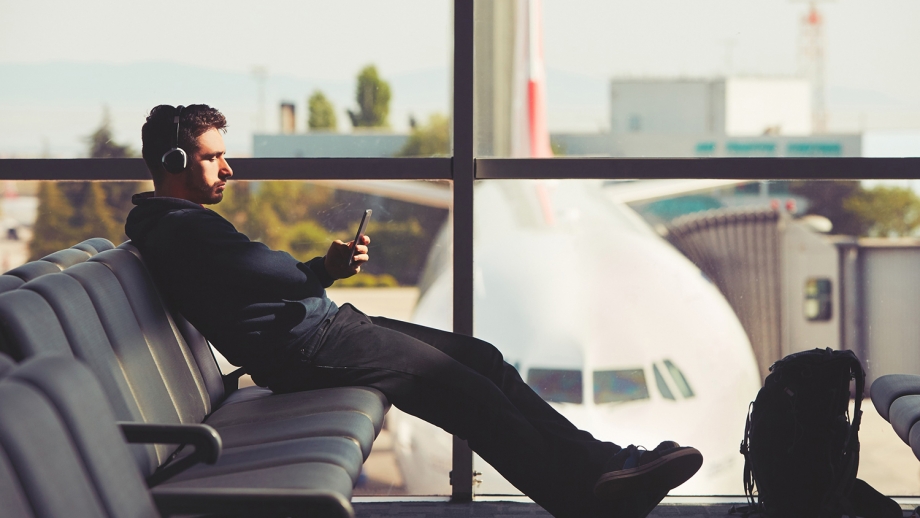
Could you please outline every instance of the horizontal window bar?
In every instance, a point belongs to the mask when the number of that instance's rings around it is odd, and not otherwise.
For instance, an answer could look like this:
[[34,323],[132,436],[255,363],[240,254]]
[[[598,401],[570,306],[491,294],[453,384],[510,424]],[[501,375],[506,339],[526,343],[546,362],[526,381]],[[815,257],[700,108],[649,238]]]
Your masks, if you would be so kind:
[[[450,180],[452,168],[450,158],[231,158],[230,162],[237,180],[309,180],[320,179],[355,180]],[[138,158],[122,159],[0,159],[0,180],[148,180],[149,176],[143,160]]]
[[920,158],[680,158],[666,159],[644,158],[567,158],[533,159],[480,158],[476,160],[476,179],[765,179],[905,179],[920,178]]
[[[476,158],[476,179],[777,179],[920,179],[920,158],[677,158],[673,159],[569,158],[534,159]],[[237,158],[230,161],[237,180],[446,180],[452,178],[452,158]],[[142,160],[137,158],[113,159],[0,159],[0,180],[147,180],[149,176]]]

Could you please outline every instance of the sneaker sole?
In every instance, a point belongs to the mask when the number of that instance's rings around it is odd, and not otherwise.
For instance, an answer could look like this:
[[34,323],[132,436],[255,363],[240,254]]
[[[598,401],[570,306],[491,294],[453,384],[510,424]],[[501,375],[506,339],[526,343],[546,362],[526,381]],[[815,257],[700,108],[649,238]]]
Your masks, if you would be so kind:
[[641,466],[608,473],[600,477],[594,488],[594,492],[597,497],[607,500],[616,499],[630,493],[638,491],[652,491],[665,490],[669,491],[685,482],[699,470],[703,461],[702,454],[694,448],[686,447]]

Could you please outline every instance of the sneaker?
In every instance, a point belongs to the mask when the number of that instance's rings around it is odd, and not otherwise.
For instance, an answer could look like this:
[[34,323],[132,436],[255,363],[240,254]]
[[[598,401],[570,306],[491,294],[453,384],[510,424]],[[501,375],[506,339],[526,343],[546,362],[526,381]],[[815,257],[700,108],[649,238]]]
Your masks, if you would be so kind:
[[664,441],[651,451],[632,445],[623,449],[612,457],[607,467],[607,472],[600,476],[594,487],[594,494],[599,498],[605,500],[619,500],[623,497],[640,493],[664,497],[672,489],[680,485],[693,476],[701,467],[703,459],[699,451],[691,447],[682,447],[674,441]]

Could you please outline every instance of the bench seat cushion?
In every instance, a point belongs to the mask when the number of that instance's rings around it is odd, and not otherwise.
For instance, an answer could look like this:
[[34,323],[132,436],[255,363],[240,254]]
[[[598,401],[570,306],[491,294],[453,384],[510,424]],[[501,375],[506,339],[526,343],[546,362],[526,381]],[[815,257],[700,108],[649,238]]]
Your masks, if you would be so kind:
[[907,444],[910,444],[910,435],[912,427],[920,420],[920,395],[907,395],[899,398],[891,404],[889,416],[892,427],[900,438]]
[[369,455],[376,433],[373,424],[365,415],[357,412],[343,410],[300,416],[264,423],[257,422],[227,425],[215,427],[221,437],[225,447],[231,448],[271,442],[284,441],[298,438],[321,437],[335,437],[346,438],[354,442],[359,448],[364,459]]
[[302,463],[220,475],[166,483],[162,484],[157,488],[187,487],[192,488],[289,489],[307,489],[336,492],[349,500],[352,496],[353,480],[342,467],[324,462]]
[[349,476],[353,484],[359,476],[364,458],[355,441],[342,437],[315,437],[310,438],[224,449],[218,462],[214,465],[198,464],[170,479],[170,483],[263,469],[272,467],[308,463],[326,463],[341,467]]
[[259,422],[264,423],[294,417],[333,411],[348,410],[365,414],[374,426],[375,430],[379,432],[388,403],[384,395],[377,390],[365,387],[338,387],[275,395],[223,405],[206,418],[206,423],[217,428],[229,425]]
[[920,375],[899,374],[883,375],[873,382],[870,391],[870,396],[875,407],[878,412],[882,417],[890,422],[889,413],[891,405],[899,398],[906,395],[920,395]]

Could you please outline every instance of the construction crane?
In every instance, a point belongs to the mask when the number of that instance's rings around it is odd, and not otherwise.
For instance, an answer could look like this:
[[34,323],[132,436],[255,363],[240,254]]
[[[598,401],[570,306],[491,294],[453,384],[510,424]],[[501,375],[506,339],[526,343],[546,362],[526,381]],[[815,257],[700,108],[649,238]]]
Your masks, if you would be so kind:
[[812,88],[812,128],[814,133],[824,133],[827,129],[827,114],[825,92],[825,55],[824,18],[818,9],[818,4],[835,1],[833,0],[791,0],[797,3],[808,3],[808,12],[801,18],[799,36],[799,74],[809,80]]

